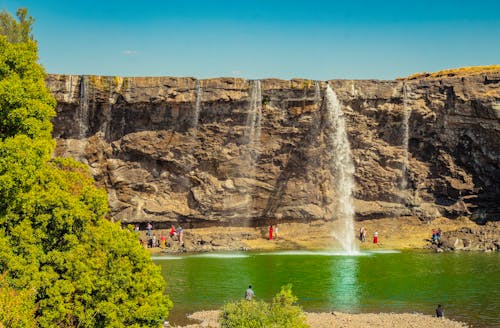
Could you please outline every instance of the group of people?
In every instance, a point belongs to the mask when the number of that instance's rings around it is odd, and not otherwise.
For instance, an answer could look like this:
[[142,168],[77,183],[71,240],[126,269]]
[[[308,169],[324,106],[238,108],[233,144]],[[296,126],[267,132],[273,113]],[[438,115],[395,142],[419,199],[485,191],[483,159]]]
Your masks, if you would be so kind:
[[[366,242],[367,230],[365,227],[361,227],[359,233],[359,240],[362,242]],[[374,244],[378,244],[379,239],[378,237],[378,233],[376,230],[373,235],[373,242]]]
[[[145,245],[149,248],[160,247],[163,249],[171,245],[167,240],[167,236],[162,231],[158,239],[156,234],[152,234],[153,225],[149,222],[146,227],[146,232],[147,242],[141,239],[140,240],[141,245]],[[171,225],[168,235],[171,241],[177,241],[182,246],[184,246],[184,237],[183,228],[180,226],[176,229],[174,225]],[[134,226],[137,233],[140,229],[139,225]]]

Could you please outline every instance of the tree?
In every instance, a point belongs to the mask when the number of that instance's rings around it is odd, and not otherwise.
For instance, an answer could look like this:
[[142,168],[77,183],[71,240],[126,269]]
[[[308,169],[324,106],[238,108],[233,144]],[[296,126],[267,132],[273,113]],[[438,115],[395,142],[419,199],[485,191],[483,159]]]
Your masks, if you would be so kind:
[[4,11],[0,12],[0,35],[6,36],[8,41],[12,43],[26,42],[33,39],[32,30],[32,26],[35,20],[30,15],[28,18],[28,12],[26,8],[19,8],[16,13],[19,21],[12,17],[8,12]]
[[[43,68],[37,64],[37,45],[31,39],[11,44],[6,36],[0,36],[0,272],[5,275],[5,290],[9,293],[14,289],[19,297],[30,297],[26,304],[33,304],[35,321],[39,327],[145,327],[158,327],[168,314],[172,302],[164,294],[165,283],[158,268],[152,262],[147,252],[139,244],[133,233],[105,219],[108,209],[105,190],[97,189],[87,166],[70,159],[51,158],[55,145],[51,136],[52,126],[50,119],[55,115],[55,101],[45,87]],[[1,22],[8,21],[1,16]]]

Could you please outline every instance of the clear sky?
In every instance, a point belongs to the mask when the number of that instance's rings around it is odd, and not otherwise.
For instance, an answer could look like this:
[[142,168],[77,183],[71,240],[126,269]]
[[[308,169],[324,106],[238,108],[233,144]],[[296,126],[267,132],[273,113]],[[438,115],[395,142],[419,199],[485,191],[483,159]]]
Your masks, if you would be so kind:
[[391,79],[413,73],[465,66],[500,64],[500,0],[422,0],[418,1],[366,0],[323,1],[307,0],[296,1],[254,0],[158,0],[154,1],[74,0],[59,1],[51,0],[0,0],[0,7],[14,14],[17,8],[26,7],[35,19],[34,34],[39,43],[40,60],[49,73],[111,75],[128,76],[190,76],[201,78],[228,76],[238,76],[252,79],[270,77],[287,79],[297,77],[322,80],[339,78],[356,79],[368,78]]

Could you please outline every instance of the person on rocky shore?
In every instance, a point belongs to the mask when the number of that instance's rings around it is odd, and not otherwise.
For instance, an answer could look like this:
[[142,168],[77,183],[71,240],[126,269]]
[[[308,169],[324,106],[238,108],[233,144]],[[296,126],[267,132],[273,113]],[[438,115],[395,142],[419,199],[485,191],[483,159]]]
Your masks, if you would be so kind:
[[273,229],[273,238],[276,239],[277,239],[278,235],[278,227],[276,224]]
[[376,231],[375,230],[373,237],[373,242],[374,244],[378,244],[378,240],[379,240],[378,236],[378,232]]
[[441,318],[443,318],[443,314],[444,312],[441,305],[438,305],[438,306],[435,311],[436,311],[436,317]]
[[273,227],[274,226],[270,225],[269,230],[269,240],[272,240],[273,238]]
[[245,298],[247,301],[251,301],[255,295],[254,290],[253,292],[252,287],[253,286],[249,285],[247,290],[245,292]]
[[149,222],[148,221],[147,227],[147,231],[146,235],[149,237],[151,236],[152,226],[153,225]]
[[366,241],[366,231],[365,227],[361,227],[359,233],[359,240],[362,242]]
[[170,228],[169,235],[172,240],[173,239],[176,233],[176,230],[174,225],[171,225],[171,230]]
[[177,230],[177,232],[179,240],[179,243],[182,247],[184,243],[183,238],[183,229],[180,225]]
[[166,237],[162,232],[161,235],[161,248],[164,249],[165,249],[166,245]]

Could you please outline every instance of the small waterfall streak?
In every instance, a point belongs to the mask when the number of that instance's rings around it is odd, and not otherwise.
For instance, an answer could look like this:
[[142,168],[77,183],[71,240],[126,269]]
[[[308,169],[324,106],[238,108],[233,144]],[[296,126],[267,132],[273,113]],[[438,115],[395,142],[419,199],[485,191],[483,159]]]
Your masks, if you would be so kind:
[[410,112],[408,104],[407,86],[403,83],[403,113],[402,130],[403,139],[402,137],[403,158],[401,171],[401,175],[400,190],[406,190],[408,182],[407,181],[409,157],[409,150],[408,152],[409,144],[409,120]]
[[315,104],[320,104],[321,100],[320,82],[319,81],[315,81],[315,87],[314,100]]
[[339,241],[344,251],[351,254],[358,251],[355,239],[354,224],[354,220],[355,212],[353,200],[354,182],[354,166],[349,142],[347,136],[344,116],[337,96],[330,86],[327,86],[325,96],[327,115],[327,119],[330,129],[330,144],[333,157],[330,166],[333,173],[334,181],[333,186],[335,193],[336,205],[335,207],[337,220],[339,220],[338,228],[333,232],[333,236]]
[[89,81],[88,76],[82,76],[80,87],[80,101],[78,115],[78,139],[81,140],[85,139],[87,137],[89,121]]
[[197,130],[199,122],[199,117],[201,108],[202,96],[202,89],[200,85],[200,81],[196,79],[195,92],[196,96],[195,101],[195,105],[193,118],[192,127],[196,130]]
[[[246,172],[242,173],[248,177],[249,181],[256,180],[256,167],[260,153],[261,124],[262,106],[261,81],[257,80],[251,83],[250,88],[250,101],[246,121],[246,131],[248,143],[247,145],[248,153],[246,154],[247,158],[245,161],[247,167],[245,168]],[[247,200],[247,204],[246,217],[251,219],[253,210],[253,187],[249,186],[246,194]]]
[[248,137],[248,141],[250,145],[254,148],[255,156],[258,156],[258,152],[260,148],[261,123],[262,107],[261,82],[258,80],[252,82],[250,93],[250,104],[246,122]]

